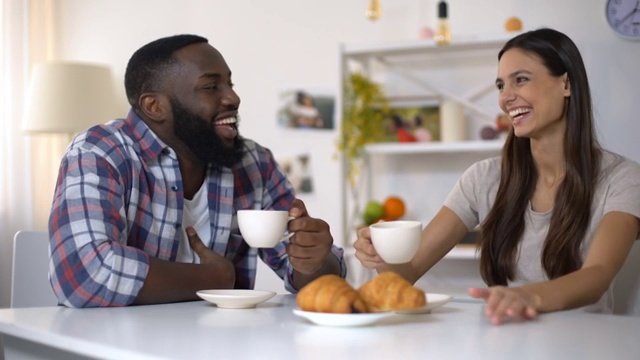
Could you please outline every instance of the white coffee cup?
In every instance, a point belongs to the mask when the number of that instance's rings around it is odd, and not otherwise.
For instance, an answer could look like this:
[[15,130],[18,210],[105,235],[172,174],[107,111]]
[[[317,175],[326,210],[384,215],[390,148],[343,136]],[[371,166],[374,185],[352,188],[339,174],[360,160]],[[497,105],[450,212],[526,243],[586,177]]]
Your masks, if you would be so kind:
[[288,211],[284,210],[238,210],[237,217],[239,229],[246,243],[253,248],[273,248],[279,243],[291,237],[295,233],[290,233],[284,236],[287,229],[288,221],[294,218],[288,216]]
[[407,263],[413,258],[419,246],[421,237],[422,225],[419,221],[397,220],[399,221],[378,222],[369,226],[373,245],[379,255],[386,263],[395,264]]

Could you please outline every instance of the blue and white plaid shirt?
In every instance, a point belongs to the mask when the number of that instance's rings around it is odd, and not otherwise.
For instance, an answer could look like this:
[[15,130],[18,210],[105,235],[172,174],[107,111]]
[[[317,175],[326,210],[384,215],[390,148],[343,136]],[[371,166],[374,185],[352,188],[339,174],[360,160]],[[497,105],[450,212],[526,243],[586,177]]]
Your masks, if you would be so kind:
[[[178,161],[175,152],[160,140],[134,112],[130,111],[127,118],[96,126],[77,136],[62,159],[49,222],[51,252],[50,269],[50,280],[61,304],[71,307],[121,306],[132,304],[143,284],[149,268],[149,256],[175,262],[179,244],[184,197]],[[250,140],[244,139],[246,154],[241,162],[232,168],[209,168],[206,177],[212,238],[209,246],[217,253],[232,261],[236,270],[236,288],[253,289],[256,275],[256,261],[258,256],[283,279],[287,291],[296,292],[292,285],[293,268],[288,260],[284,242],[272,249],[252,249],[244,242],[237,228],[236,213],[238,209],[273,209],[288,210],[294,199],[294,191],[270,151]],[[347,274],[342,251],[334,245],[332,251],[341,263],[342,275]]]

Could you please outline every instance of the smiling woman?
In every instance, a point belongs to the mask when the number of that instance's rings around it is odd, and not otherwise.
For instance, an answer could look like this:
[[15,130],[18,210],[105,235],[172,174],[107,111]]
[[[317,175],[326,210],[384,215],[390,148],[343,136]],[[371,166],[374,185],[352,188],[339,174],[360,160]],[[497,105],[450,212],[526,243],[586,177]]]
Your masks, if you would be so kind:
[[487,288],[469,288],[467,294],[487,302],[485,313],[495,325],[513,319],[533,319],[539,313],[584,307],[587,311],[612,312],[615,304],[611,284],[640,232],[640,164],[600,147],[595,130],[589,82],[580,51],[568,36],[553,29],[544,28],[523,33],[509,40],[498,53],[498,74],[496,82],[499,93],[499,103],[511,125],[501,156],[478,161],[466,170],[446,199],[440,210],[423,231],[419,250],[408,263],[391,265],[379,254],[367,228],[360,229],[355,243],[356,255],[363,265],[381,272],[391,270],[403,274],[410,282],[419,279],[472,229],[479,225],[480,271]]

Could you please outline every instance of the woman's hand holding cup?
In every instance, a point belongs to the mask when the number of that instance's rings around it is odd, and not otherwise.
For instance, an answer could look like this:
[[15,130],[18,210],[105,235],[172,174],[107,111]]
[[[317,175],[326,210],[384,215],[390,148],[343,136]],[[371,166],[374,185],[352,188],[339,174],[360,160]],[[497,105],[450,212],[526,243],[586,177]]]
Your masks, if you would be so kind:
[[358,230],[358,237],[354,245],[356,252],[356,257],[362,264],[366,268],[376,269],[386,264],[400,264],[409,262],[415,254],[419,246],[422,229],[422,224],[418,221],[413,221],[397,220],[399,221],[380,222]]

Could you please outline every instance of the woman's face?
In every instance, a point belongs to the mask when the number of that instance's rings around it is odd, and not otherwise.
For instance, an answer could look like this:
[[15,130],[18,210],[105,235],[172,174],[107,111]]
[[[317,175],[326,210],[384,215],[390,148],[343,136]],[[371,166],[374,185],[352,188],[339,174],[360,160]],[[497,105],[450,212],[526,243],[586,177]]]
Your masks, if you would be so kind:
[[496,85],[500,93],[499,98],[499,104],[502,110],[509,116],[516,136],[537,139],[546,135],[562,133],[566,125],[565,106],[566,100],[570,95],[570,87],[566,73],[558,77],[552,75],[537,55],[517,48],[512,48],[504,53],[499,62]]

